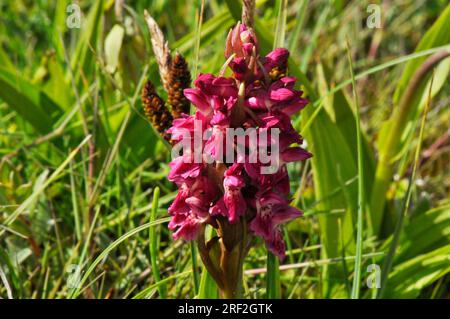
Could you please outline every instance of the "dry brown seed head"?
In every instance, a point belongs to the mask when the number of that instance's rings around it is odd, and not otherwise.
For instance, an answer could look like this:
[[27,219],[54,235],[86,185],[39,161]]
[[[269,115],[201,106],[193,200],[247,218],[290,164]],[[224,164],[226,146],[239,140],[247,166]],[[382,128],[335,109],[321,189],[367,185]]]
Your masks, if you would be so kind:
[[166,133],[166,130],[171,127],[173,119],[172,115],[167,108],[164,102],[159,96],[156,92],[155,88],[151,81],[147,81],[142,91],[142,101],[145,114],[152,125],[160,135],[170,142],[170,134]]
[[190,87],[191,81],[191,76],[187,62],[181,54],[177,52],[172,62],[169,77],[168,103],[172,108],[172,114],[174,118],[180,117],[182,113],[189,114],[190,107],[190,103],[188,99],[184,96],[183,90]]

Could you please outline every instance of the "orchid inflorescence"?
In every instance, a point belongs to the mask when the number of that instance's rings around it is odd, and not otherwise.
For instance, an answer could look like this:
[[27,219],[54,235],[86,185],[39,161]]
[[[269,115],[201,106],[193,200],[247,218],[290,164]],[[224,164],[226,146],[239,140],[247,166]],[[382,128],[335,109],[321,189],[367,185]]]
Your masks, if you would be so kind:
[[[184,143],[183,153],[171,160],[168,179],[178,186],[178,194],[169,208],[171,219],[169,227],[173,232],[174,239],[196,240],[203,262],[225,296],[236,296],[242,271],[242,263],[256,236],[263,239],[269,251],[283,259],[285,255],[285,245],[281,225],[302,215],[301,211],[289,205],[290,187],[286,163],[306,160],[312,155],[300,147],[302,139],[291,124],[291,116],[305,107],[308,102],[303,96],[303,92],[294,88],[296,79],[287,75],[288,50],[279,47],[263,57],[259,55],[258,43],[254,30],[239,22],[228,34],[225,49],[225,65],[220,75],[200,74],[194,82],[195,88],[184,88],[184,96],[197,108],[193,115],[184,113],[174,119],[171,127],[163,134],[171,134],[172,144]],[[262,169],[265,165],[254,153],[263,150],[270,153],[276,149],[279,155],[276,170],[267,175]],[[257,137],[255,145],[248,145],[249,139],[225,139],[229,128],[254,129]],[[215,236],[204,235],[207,224],[217,231]],[[222,149],[227,153],[235,153],[233,162],[226,161]],[[200,161],[191,160],[200,147],[201,155]],[[231,76],[225,76],[226,66],[231,69]],[[213,133],[204,138],[206,130]],[[199,135],[201,143],[193,142]],[[245,151],[238,153],[238,148]]]
[[[184,94],[197,109],[194,115],[186,115],[173,121],[173,125],[168,131],[178,142],[184,138],[179,129],[192,131],[195,137],[194,120],[201,121],[203,131],[211,127],[214,133],[203,145],[203,151],[214,158],[217,145],[223,145],[226,141],[217,141],[217,137],[225,137],[225,129],[232,127],[254,127],[258,133],[271,128],[278,128],[280,132],[279,146],[282,166],[273,174],[261,174],[259,162],[253,163],[241,158],[234,163],[224,163],[220,157],[213,164],[195,163],[186,160],[194,150],[176,158],[170,163],[171,170],[168,178],[179,186],[179,194],[168,210],[172,217],[169,227],[174,231],[174,238],[195,239],[205,223],[217,227],[217,216],[224,216],[229,224],[236,224],[241,217],[248,222],[250,232],[262,237],[270,251],[282,258],[286,251],[279,225],[301,215],[300,211],[289,205],[289,179],[285,163],[305,160],[312,155],[299,147],[291,144],[302,144],[302,139],[292,126],[290,116],[300,110],[308,103],[302,96],[302,92],[294,89],[296,79],[285,75],[289,52],[282,48],[276,49],[263,58],[259,57],[257,40],[252,30],[240,23],[229,33],[225,51],[225,58],[231,58],[229,65],[233,72],[233,77],[216,76],[209,74],[200,74],[194,83],[196,88],[185,89]],[[270,142],[270,132],[268,140],[258,139],[259,146]]]

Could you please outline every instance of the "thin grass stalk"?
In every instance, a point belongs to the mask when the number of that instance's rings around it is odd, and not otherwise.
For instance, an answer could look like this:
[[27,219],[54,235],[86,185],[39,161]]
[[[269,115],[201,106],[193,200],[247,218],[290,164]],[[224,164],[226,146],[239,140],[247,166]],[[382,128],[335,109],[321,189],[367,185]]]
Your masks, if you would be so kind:
[[133,297],[131,298],[134,299],[141,299],[146,298],[150,295],[151,295],[154,290],[157,289],[163,285],[165,285],[169,282],[174,280],[178,278],[184,277],[190,274],[190,271],[186,271],[171,276],[163,279],[157,283],[153,284],[141,291]]
[[107,257],[109,253],[121,244],[121,243],[135,235],[151,227],[168,222],[170,221],[170,217],[166,217],[158,220],[141,225],[133,229],[121,236],[112,243],[100,253],[97,257],[91,264],[83,275],[79,283],[78,287],[74,289],[73,293],[70,296],[70,298],[75,298],[81,293],[83,285],[86,283],[89,277],[93,272],[98,265]]
[[407,191],[403,203],[403,208],[396,224],[393,237],[386,259],[384,260],[381,277],[381,287],[377,295],[377,298],[382,298],[384,293],[385,292],[389,274],[392,267],[396,251],[400,238],[403,227],[404,220],[410,206],[412,191],[419,162],[422,142],[425,128],[426,119],[430,106],[431,102],[432,88],[434,79],[434,75],[433,73],[431,80],[426,104],[423,112],[419,134],[418,143],[416,147],[412,172],[409,178]]
[[362,137],[360,123],[360,109],[356,86],[356,82],[353,69],[353,64],[350,45],[347,38],[346,44],[352,82],[352,87],[355,106],[355,112],[357,148],[358,182],[358,200],[357,223],[356,248],[356,254],[354,270],[354,276],[351,294],[351,299],[358,299],[360,294],[361,271],[361,267],[363,244],[362,240],[363,226],[363,211],[365,208],[364,181],[363,153],[362,146]]
[[198,17],[197,27],[195,35],[194,59],[194,64],[193,79],[197,78],[198,70],[199,55],[201,38],[201,32],[203,21],[204,10],[205,4],[205,0],[201,0],[201,5],[200,10],[197,17]]
[[317,44],[317,39],[319,38],[320,32],[326,24],[328,15],[332,6],[331,2],[328,2],[325,7],[322,11],[315,26],[311,37],[308,45],[304,51],[301,64],[300,69],[302,73],[306,73],[309,61]]
[[7,297],[9,299],[13,299],[13,296],[11,286],[10,286],[6,276],[0,264],[0,278],[6,291]]
[[279,0],[278,2],[277,0],[277,4],[278,10],[279,8],[274,41],[274,49],[278,47],[284,47],[285,33],[286,28],[287,10],[287,0]]
[[298,5],[297,14],[295,19],[296,23],[289,41],[289,45],[288,48],[290,52],[295,52],[300,36],[301,31],[304,24],[307,8],[308,1],[304,0],[299,0]]
[[[149,243],[150,257],[153,276],[156,284],[160,282],[161,280],[159,263],[158,262],[158,244],[157,231],[155,227],[151,227],[149,230]],[[154,222],[156,219],[157,212],[159,204],[160,191],[159,187],[155,187],[153,196],[151,213],[150,214],[150,222]],[[165,299],[167,296],[167,291],[165,285],[162,284],[157,286],[158,291],[161,298]]]
[[[92,239],[94,232],[94,228],[96,224],[100,212],[100,208],[98,206],[95,213],[86,238],[85,241],[82,252],[81,253],[78,264],[78,267],[82,268],[85,262],[87,255],[89,247],[89,245]],[[71,299],[75,297],[75,293],[77,292],[77,289],[74,289],[69,295],[69,299]]]
[[73,210],[75,228],[75,232],[77,240],[80,241],[81,239],[80,212],[78,207],[77,194],[77,193],[75,185],[75,180],[72,161],[69,164],[70,179],[71,195]]

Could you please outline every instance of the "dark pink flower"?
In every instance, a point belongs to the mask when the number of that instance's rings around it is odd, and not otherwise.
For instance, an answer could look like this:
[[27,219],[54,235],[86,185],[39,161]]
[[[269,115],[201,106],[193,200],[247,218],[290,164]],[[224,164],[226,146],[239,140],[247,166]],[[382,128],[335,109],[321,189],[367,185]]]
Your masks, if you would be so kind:
[[[167,131],[175,142],[184,142],[187,148],[169,164],[170,168],[168,179],[176,183],[180,191],[169,208],[170,219],[169,228],[174,231],[173,238],[195,239],[206,223],[216,227],[225,220],[230,224],[247,223],[252,234],[263,238],[268,249],[281,258],[285,256],[285,246],[281,229],[282,225],[300,216],[302,212],[289,205],[290,185],[286,163],[306,160],[313,155],[300,147],[304,140],[291,124],[291,116],[305,107],[308,102],[303,96],[303,92],[295,89],[296,79],[285,75],[289,53],[286,49],[278,48],[263,57],[259,56],[257,40],[254,31],[239,23],[228,35],[225,52],[226,59],[232,56],[228,65],[234,73],[232,77],[215,76],[211,74],[200,74],[194,83],[196,88],[184,89],[185,96],[196,108],[195,115],[185,115],[173,121],[173,126]],[[240,129],[253,128],[256,140],[250,137],[227,139],[227,130],[231,127]],[[275,154],[275,164],[262,159],[263,150],[267,156]],[[198,151],[201,152],[200,163],[195,163],[194,159]],[[275,168],[269,175],[263,171],[270,165]],[[200,137],[202,142],[196,144],[193,140]],[[234,158],[234,162],[228,163],[227,158]],[[275,69],[277,76],[269,75]],[[244,88],[239,94],[239,88]]]
[[256,203],[257,209],[256,217],[250,222],[250,228],[255,234],[264,238],[269,249],[271,249],[273,253],[281,257],[284,257],[284,242],[281,246],[279,241],[283,241],[282,236],[279,236],[279,226],[284,223],[301,216],[301,212],[295,208],[288,205],[288,203],[284,197],[270,190],[262,194],[261,194]]
[[182,221],[177,224],[175,222],[171,222],[169,229],[175,230],[172,237],[176,240],[182,238],[188,241],[191,240],[195,240],[197,237],[204,221],[200,219],[196,218],[192,215],[186,215]]
[[208,98],[201,90],[197,89],[185,89],[183,92],[186,97],[204,116],[208,117],[212,112],[212,108],[209,102]]
[[235,58],[231,61],[229,65],[234,74],[234,77],[239,80],[243,81],[248,72],[248,66],[246,60],[245,62],[245,58],[239,57],[240,58]]
[[201,90],[204,94],[209,95],[214,95],[219,96],[225,98],[233,97],[237,97],[238,92],[239,91],[233,78],[217,77],[211,74],[200,74],[198,78],[194,81],[195,86]]
[[209,221],[209,210],[213,202],[217,199],[219,192],[218,187],[208,178],[204,176],[201,176],[195,179],[190,179],[181,184],[178,195],[168,210],[172,218],[169,224],[169,228],[176,231],[173,233],[174,239],[181,237],[187,240],[194,240],[201,225]]
[[239,217],[243,216],[247,208],[246,206],[246,202],[240,190],[245,186],[243,175],[243,164],[233,164],[229,169],[225,171],[224,176],[224,203],[227,210],[227,215],[229,222],[233,224],[238,221]]
[[308,101],[302,97],[303,92],[293,88],[295,82],[295,78],[289,77],[285,77],[271,84],[268,89],[260,87],[251,91],[246,101],[247,106],[253,109],[264,111],[280,111],[290,116],[302,109],[307,105]]
[[193,154],[185,154],[187,155],[180,156],[176,158],[171,162],[169,163],[170,171],[168,177],[169,180],[175,182],[183,182],[190,178],[195,178],[199,176],[202,168],[202,163],[194,163],[193,159]]
[[268,54],[266,56],[263,60],[263,64],[265,67],[268,72],[269,70],[273,68],[279,66],[285,66],[287,63],[289,56],[289,52],[287,49],[283,48],[276,48]]

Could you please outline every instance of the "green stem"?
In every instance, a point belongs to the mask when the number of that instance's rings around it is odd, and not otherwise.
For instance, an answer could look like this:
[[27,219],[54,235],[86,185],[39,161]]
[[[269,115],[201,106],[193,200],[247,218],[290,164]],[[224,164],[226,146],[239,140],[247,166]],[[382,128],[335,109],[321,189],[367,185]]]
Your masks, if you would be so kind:
[[268,251],[267,258],[267,285],[266,289],[267,293],[267,298],[272,299],[280,299],[281,297],[280,275],[279,270],[279,262],[278,257]]
[[200,283],[198,270],[197,255],[197,249],[194,242],[190,242],[191,252],[192,267],[194,286],[195,290],[195,294],[197,295],[199,291],[199,281]]

